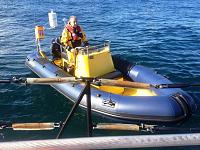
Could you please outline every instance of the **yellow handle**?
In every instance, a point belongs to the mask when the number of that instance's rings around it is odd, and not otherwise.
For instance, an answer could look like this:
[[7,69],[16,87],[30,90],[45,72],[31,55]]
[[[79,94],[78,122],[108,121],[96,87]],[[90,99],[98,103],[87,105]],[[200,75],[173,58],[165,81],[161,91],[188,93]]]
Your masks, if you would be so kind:
[[140,131],[140,126],[133,124],[120,124],[106,123],[100,123],[102,124],[97,124],[97,126],[93,128],[95,129],[99,129],[114,130],[127,130],[136,131]]
[[54,84],[63,83],[74,82],[79,81],[74,77],[64,77],[62,78],[27,78],[26,81],[27,84]]
[[112,86],[125,87],[134,88],[138,88],[147,89],[151,87],[151,85],[149,84],[138,82],[123,81],[114,80],[108,79],[100,79],[100,83],[103,85],[108,85]]
[[55,128],[54,123],[14,123],[16,124],[12,124],[13,131],[14,130],[51,130]]

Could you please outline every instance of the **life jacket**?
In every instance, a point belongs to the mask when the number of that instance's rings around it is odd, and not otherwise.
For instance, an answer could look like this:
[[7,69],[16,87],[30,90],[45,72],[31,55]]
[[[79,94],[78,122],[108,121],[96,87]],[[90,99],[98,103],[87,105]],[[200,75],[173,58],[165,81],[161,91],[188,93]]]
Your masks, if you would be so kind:
[[71,34],[72,40],[76,41],[83,37],[83,35],[81,31],[81,27],[79,26],[78,26],[75,28],[74,28],[68,24],[66,27],[67,29]]

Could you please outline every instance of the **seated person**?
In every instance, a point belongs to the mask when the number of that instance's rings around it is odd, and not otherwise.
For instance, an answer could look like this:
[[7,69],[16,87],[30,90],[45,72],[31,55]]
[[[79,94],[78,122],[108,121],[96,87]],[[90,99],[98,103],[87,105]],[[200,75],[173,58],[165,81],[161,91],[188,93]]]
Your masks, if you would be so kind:
[[[75,62],[75,56],[77,52],[76,52],[75,48],[78,47],[82,46],[82,43],[84,46],[88,46],[89,45],[87,40],[86,35],[81,27],[78,25],[77,18],[76,16],[70,16],[68,23],[63,30],[61,38],[61,43],[67,51],[68,58],[68,62],[72,64],[76,63]],[[71,51],[73,53],[70,53]],[[68,52],[69,50],[70,52]]]

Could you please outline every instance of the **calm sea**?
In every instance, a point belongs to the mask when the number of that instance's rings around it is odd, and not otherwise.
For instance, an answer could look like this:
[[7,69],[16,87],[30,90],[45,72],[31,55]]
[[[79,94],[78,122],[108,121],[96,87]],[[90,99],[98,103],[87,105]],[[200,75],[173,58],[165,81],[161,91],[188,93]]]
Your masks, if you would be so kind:
[[[23,77],[36,77],[36,75],[27,68],[24,63],[27,55],[35,51],[34,30],[35,25],[41,25],[45,26],[45,39],[42,43],[42,48],[46,51],[50,51],[50,45],[51,39],[60,35],[64,25],[63,18],[67,18],[71,15],[77,15],[80,23],[86,32],[91,43],[100,43],[106,40],[111,40],[111,45],[112,53],[120,55],[128,60],[154,69],[159,73],[165,76],[175,83],[200,83],[200,6],[200,0],[105,0],[107,1],[93,0],[31,0],[0,0],[0,78],[10,78],[14,76]],[[71,109],[72,105],[66,98],[48,86],[33,85],[29,86],[0,84],[0,121],[25,122],[47,122],[52,121],[56,122],[63,121]],[[59,130],[47,131],[15,131],[9,129],[5,130],[0,130],[0,139],[3,141],[55,138]],[[86,135],[86,115],[84,110],[79,108],[64,134],[64,138],[73,137],[82,137]],[[49,29],[48,20],[48,12],[52,9],[58,14],[58,26],[55,30]],[[197,111],[191,119],[182,126],[184,127],[200,127],[200,111]],[[128,135],[140,134],[140,133],[95,131],[93,136]],[[198,106],[200,103],[200,88],[188,88],[184,90],[193,96]],[[93,115],[94,122],[107,122],[111,120],[97,115]],[[199,149],[200,147],[181,147],[180,149]],[[170,149],[168,148],[158,148],[161,149]]]

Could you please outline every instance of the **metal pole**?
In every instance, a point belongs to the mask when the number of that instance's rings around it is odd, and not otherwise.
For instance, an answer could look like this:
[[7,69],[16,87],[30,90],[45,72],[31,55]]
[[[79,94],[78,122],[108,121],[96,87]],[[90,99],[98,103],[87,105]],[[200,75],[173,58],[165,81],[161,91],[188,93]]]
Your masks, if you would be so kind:
[[92,135],[92,130],[93,126],[92,123],[91,108],[91,96],[90,85],[90,81],[88,80],[86,81],[87,93],[87,125],[88,133],[88,137],[91,137]]
[[200,133],[195,133],[197,134],[175,134],[153,135],[148,135],[126,136],[119,136],[95,137],[79,138],[57,139],[46,140],[24,141],[4,142],[0,142],[0,149],[3,150],[42,150],[46,149],[57,150],[74,150],[74,149],[78,150],[89,149],[112,149],[127,148],[131,148],[160,147],[181,146],[185,146],[200,145]]
[[38,39],[36,39],[36,48],[39,53],[40,50],[40,40]]
[[87,91],[88,88],[87,85],[86,85],[80,94],[76,102],[73,106],[70,112],[65,121],[64,121],[62,126],[56,138],[57,139],[59,139],[62,134],[64,130],[64,129],[71,118],[78,106],[84,95]]

